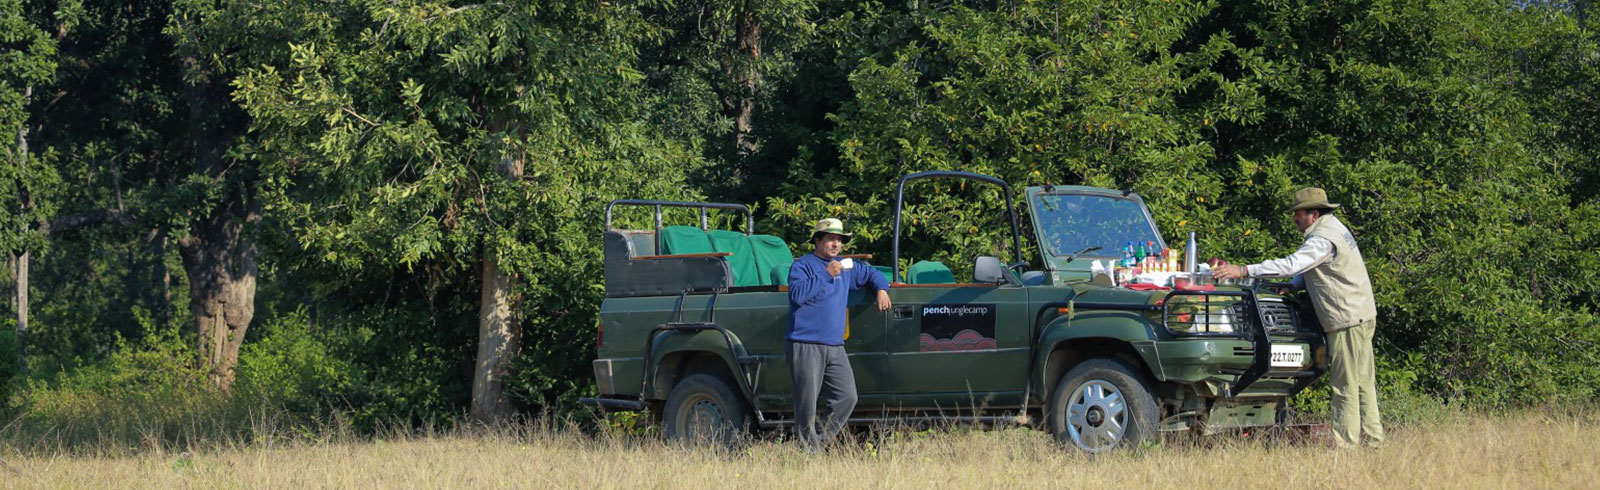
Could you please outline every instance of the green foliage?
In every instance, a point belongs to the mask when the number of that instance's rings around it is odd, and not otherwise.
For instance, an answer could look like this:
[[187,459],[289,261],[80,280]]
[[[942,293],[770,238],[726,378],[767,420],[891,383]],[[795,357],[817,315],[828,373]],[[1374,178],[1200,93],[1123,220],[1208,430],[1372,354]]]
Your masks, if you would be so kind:
[[306,311],[302,309],[289,312],[264,323],[258,340],[243,347],[237,371],[238,378],[232,390],[234,397],[300,414],[325,415],[332,409],[347,409],[343,402],[344,396],[355,388],[360,373],[348,359],[338,356],[324,335],[313,330]]
[[[1572,192],[1594,160],[1575,140],[1594,113],[1593,90],[1568,92],[1564,84],[1592,88],[1597,61],[1593,35],[1559,12],[1445,0],[1404,4],[1141,2],[1021,4],[992,10],[954,6],[858,19],[843,17],[830,26],[864,39],[911,32],[911,40],[867,53],[838,50],[858,63],[849,76],[854,95],[833,118],[838,167],[796,162],[782,193],[769,201],[767,227],[789,229],[822,215],[841,214],[884,228],[892,217],[886,206],[828,206],[826,202],[865,203],[888,195],[895,177],[918,170],[959,169],[1000,176],[1016,184],[1084,184],[1135,190],[1145,196],[1169,241],[1198,230],[1204,255],[1253,260],[1287,254],[1301,239],[1281,210],[1294,190],[1311,184],[1329,189],[1363,245],[1382,307],[1380,335],[1394,353],[1425,352],[1415,385],[1426,393],[1496,405],[1592,397],[1600,364],[1565,352],[1593,347],[1597,260],[1592,201]],[[935,187],[917,191],[906,217],[914,234],[910,251],[960,264],[991,250],[1006,228],[975,224],[994,211],[997,198],[974,198]],[[880,227],[857,247],[889,248]],[[1518,63],[1536,53],[1542,64]],[[1557,61],[1547,50],[1568,53]]]
[[[350,399],[362,390],[355,384],[362,372],[335,354],[334,344],[313,331],[303,310],[275,318],[263,324],[260,340],[247,345],[240,359],[237,384],[230,393],[219,392],[209,383],[190,340],[173,327],[154,324],[147,314],[136,316],[143,330],[136,341],[118,339],[103,359],[65,370],[41,372],[14,380],[2,411],[12,422],[0,431],[0,443],[21,450],[98,452],[171,445],[188,448],[198,444],[230,443],[281,435],[257,431],[262,424],[285,434],[319,426],[350,409]],[[0,348],[4,345],[9,336],[0,333]]]
[[8,399],[13,381],[21,372],[20,348],[14,328],[14,320],[0,321],[0,399]]
[[208,427],[242,427],[244,419],[226,413],[226,397],[210,388],[189,344],[174,329],[157,327],[146,321],[143,339],[138,342],[120,341],[105,359],[69,371],[42,374],[25,380],[7,400],[6,410],[15,420],[2,434],[6,443],[21,448],[41,448],[59,445],[68,448],[120,448],[143,443],[147,439],[174,441],[182,438],[187,425],[202,424]]
[[0,250],[11,252],[44,250],[46,243],[37,225],[52,216],[55,206],[50,198],[60,184],[55,170],[30,143],[28,105],[35,94],[40,93],[56,71],[56,43],[47,33],[41,21],[42,14],[19,0],[0,0]]
[[[397,7],[354,2],[327,11],[338,15],[310,37],[321,41],[292,45],[288,63],[253,69],[237,83],[237,93],[261,137],[252,149],[267,161],[270,209],[286,226],[283,239],[295,247],[280,258],[289,266],[330,286],[321,301],[334,301],[337,288],[361,286],[340,278],[427,274],[431,284],[407,298],[416,301],[451,300],[444,313],[415,304],[401,307],[415,327],[471,325],[472,295],[440,297],[440,282],[477,291],[476,271],[491,255],[517,279],[517,303],[528,343],[520,368],[523,398],[536,405],[573,397],[587,383],[574,366],[582,366],[588,351],[569,347],[587,342],[600,297],[597,223],[607,200],[625,197],[683,197],[681,175],[695,164],[693,155],[638,123],[638,74],[629,68],[639,43],[653,34],[632,5],[486,5],[458,9],[425,2]],[[470,357],[471,330],[438,344],[398,345],[379,339],[387,348],[442,363],[425,369],[447,369]],[[360,311],[376,306],[345,300],[342,307]],[[414,413],[450,413],[432,405]],[[438,380],[438,376],[409,376],[409,380]],[[507,179],[514,166],[520,178]]]

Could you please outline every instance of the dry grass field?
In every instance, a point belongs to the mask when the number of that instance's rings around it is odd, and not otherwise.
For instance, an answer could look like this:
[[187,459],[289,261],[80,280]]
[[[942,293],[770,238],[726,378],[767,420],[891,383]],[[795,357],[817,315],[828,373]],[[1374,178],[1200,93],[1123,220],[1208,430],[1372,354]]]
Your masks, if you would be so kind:
[[862,488],[885,489],[976,488],[1597,488],[1600,476],[1600,417],[1594,413],[1530,414],[1515,416],[1463,416],[1446,422],[1394,429],[1389,444],[1379,449],[1339,451],[1307,443],[1253,440],[1238,436],[1177,440],[1146,450],[1091,457],[1057,449],[1044,434],[1027,429],[900,432],[871,445],[809,456],[784,443],[758,441],[741,450],[693,450],[667,446],[651,438],[595,437],[543,427],[398,437],[357,442],[354,437],[334,437],[327,441],[263,442],[191,453],[150,447],[116,456],[24,456],[12,451],[0,463],[0,486],[8,488],[394,488]]

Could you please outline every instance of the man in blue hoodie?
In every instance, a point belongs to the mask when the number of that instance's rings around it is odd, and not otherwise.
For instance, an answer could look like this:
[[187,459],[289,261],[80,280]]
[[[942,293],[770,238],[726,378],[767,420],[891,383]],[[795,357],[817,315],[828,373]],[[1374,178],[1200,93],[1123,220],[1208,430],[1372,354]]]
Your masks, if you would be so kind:
[[[888,293],[889,283],[883,275],[865,263],[854,264],[848,259],[840,259],[839,254],[852,235],[845,232],[841,219],[828,218],[817,221],[811,239],[815,251],[796,259],[789,272],[790,321],[786,335],[793,386],[795,433],[801,444],[807,451],[815,451],[826,441],[831,440],[843,429],[857,402],[855,382],[844,345],[847,317],[848,291],[870,284],[876,291],[876,301],[879,311],[888,311],[892,306]],[[826,419],[820,433],[815,426],[818,395],[823,395],[827,410]]]

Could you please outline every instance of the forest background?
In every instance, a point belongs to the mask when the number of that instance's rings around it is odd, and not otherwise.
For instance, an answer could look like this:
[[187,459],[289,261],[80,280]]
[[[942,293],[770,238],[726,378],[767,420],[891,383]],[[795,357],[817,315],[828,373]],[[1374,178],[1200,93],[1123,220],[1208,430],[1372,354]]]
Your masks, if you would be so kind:
[[[600,239],[602,206],[616,197],[744,202],[756,210],[756,232],[785,236],[799,253],[811,220],[838,215],[859,233],[853,250],[888,256],[893,181],[905,173],[946,168],[995,175],[1017,185],[1084,184],[1134,190],[1144,195],[1169,243],[1198,231],[1204,255],[1254,261],[1292,251],[1300,237],[1282,210],[1295,188],[1326,187],[1363,246],[1380,304],[1379,368],[1385,403],[1400,415],[1429,407],[1502,408],[1593,402],[1600,386],[1600,24],[1589,1],[1357,0],[1070,0],[1048,1],[697,0],[395,1],[0,0],[0,247],[6,251],[4,328],[0,330],[0,419],[10,445],[47,438],[88,447],[197,433],[243,433],[264,417],[307,431],[331,420],[366,429],[570,413],[594,388],[589,368],[602,296]],[[962,264],[1003,242],[992,192],[927,183],[910,198],[908,254]]]

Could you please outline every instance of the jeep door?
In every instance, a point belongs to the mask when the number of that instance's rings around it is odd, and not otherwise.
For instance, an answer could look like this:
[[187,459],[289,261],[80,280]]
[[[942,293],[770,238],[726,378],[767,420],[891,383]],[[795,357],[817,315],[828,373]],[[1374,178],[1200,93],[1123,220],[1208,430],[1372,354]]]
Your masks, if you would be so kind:
[[[888,367],[888,338],[885,327],[888,313],[878,311],[876,307],[876,293],[869,289],[849,292],[847,303],[847,332],[845,347],[855,377],[859,399],[858,410],[877,410],[892,403],[895,397]],[[767,360],[762,370],[758,389],[763,409],[786,411],[792,409],[792,386],[791,369],[787,356],[787,342],[784,337],[787,331],[788,317],[787,293],[770,293],[770,306],[749,309],[750,318],[741,321],[747,324],[762,324],[771,325],[762,334],[763,344],[772,346],[760,352],[751,352]],[[737,318],[736,313],[727,312],[719,305],[719,318]]]
[[894,308],[889,320],[889,365],[898,401],[905,408],[953,407],[987,403],[1015,404],[1025,383],[1029,349],[1026,289],[1019,286],[987,284],[933,284],[927,285],[895,284],[891,291]]

